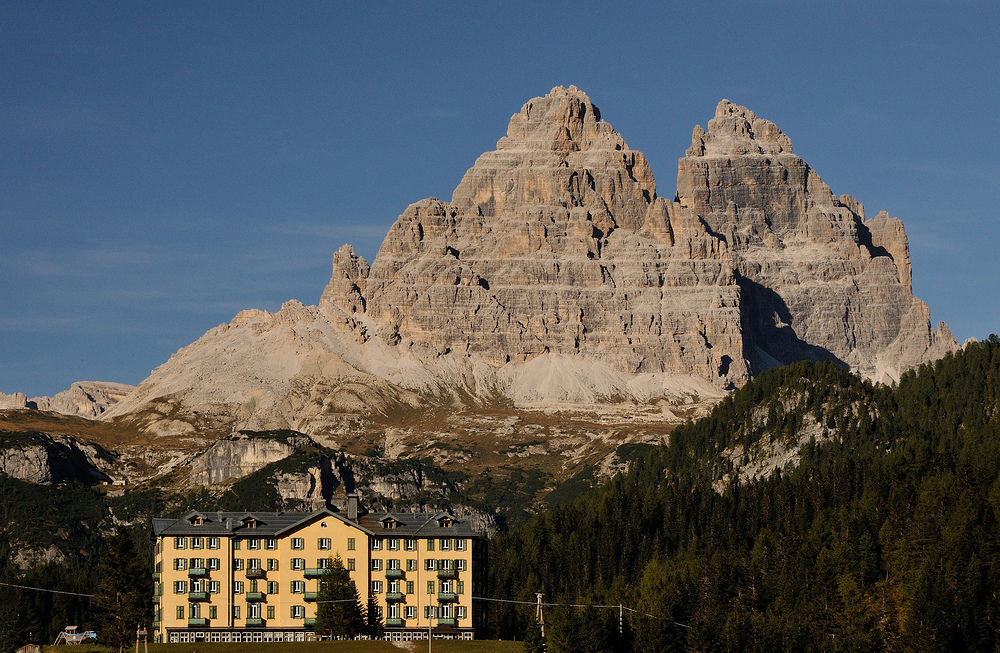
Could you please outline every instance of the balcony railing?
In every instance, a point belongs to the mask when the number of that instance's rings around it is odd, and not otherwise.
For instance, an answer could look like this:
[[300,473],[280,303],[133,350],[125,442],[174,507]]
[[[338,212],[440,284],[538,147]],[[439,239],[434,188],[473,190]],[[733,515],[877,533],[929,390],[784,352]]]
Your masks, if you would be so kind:
[[207,627],[209,621],[205,618],[188,618],[188,627]]
[[403,569],[387,569],[385,572],[385,577],[388,579],[402,579],[404,575]]
[[188,569],[188,574],[189,578],[203,578],[208,576],[208,569],[201,567],[193,567]]
[[317,600],[318,596],[318,592],[305,592],[304,596],[304,600],[308,602],[313,602]]
[[316,620],[315,618],[305,618],[304,621],[304,626],[307,627],[311,627],[315,626]]
[[324,569],[318,568],[307,568],[303,570],[304,577],[309,578],[318,578],[322,576]]
[[403,627],[403,620],[400,618],[387,618],[385,621],[385,627]]
[[385,597],[386,602],[399,602],[404,600],[404,595],[400,592],[386,592]]
[[266,574],[265,569],[261,568],[246,569],[246,577],[252,579],[260,579],[265,578]]
[[453,592],[439,592],[437,596],[439,602],[453,602],[457,601],[457,595]]
[[454,568],[442,569],[438,568],[437,575],[439,579],[452,579],[457,577],[457,570]]
[[265,594],[262,592],[246,592],[246,602],[260,602],[265,601]]
[[456,626],[456,618],[437,618],[437,625],[452,626],[452,627]]
[[262,618],[246,618],[246,627],[262,627],[266,624]]
[[208,600],[208,593],[203,591],[199,591],[195,592],[188,592],[188,601],[193,602],[200,602]]

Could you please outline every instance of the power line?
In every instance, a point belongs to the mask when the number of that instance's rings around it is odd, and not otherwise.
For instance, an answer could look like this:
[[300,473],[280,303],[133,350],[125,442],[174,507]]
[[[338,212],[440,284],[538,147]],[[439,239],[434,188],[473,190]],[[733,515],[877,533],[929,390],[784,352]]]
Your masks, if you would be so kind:
[[47,592],[50,593],[85,597],[96,598],[101,598],[96,595],[90,594],[71,592],[36,587],[26,586],[0,582],[0,586],[4,586],[35,591]]
[[[574,604],[542,603],[535,601],[522,601],[484,597],[478,597],[472,596],[472,600],[536,606],[540,605],[546,607],[558,607],[562,606],[567,607],[588,608],[616,609],[638,614],[654,619],[663,618],[649,613],[640,613],[635,609],[621,605],[608,605]],[[685,628],[689,628],[689,626],[678,622],[674,622],[675,625]]]

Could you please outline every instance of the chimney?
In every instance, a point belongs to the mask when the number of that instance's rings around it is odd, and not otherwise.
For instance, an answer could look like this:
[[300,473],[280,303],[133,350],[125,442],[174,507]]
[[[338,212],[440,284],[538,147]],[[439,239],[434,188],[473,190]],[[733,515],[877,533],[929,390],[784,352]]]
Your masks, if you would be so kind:
[[357,522],[358,518],[358,495],[355,493],[348,494],[347,513],[347,519]]

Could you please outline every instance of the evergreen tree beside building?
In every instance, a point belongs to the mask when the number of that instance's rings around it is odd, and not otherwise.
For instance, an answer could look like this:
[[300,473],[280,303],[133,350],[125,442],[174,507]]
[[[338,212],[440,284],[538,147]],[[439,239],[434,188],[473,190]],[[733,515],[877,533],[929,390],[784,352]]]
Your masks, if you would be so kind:
[[320,580],[317,598],[317,611],[315,629],[317,635],[339,639],[351,639],[364,632],[366,624],[358,590],[343,563],[341,558],[338,554],[329,563]]

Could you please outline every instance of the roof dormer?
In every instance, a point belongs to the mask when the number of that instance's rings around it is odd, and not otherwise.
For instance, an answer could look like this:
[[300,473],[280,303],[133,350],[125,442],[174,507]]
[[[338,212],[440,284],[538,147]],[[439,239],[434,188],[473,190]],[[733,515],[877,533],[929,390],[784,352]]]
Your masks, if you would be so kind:
[[379,519],[383,529],[395,529],[399,523],[392,515],[387,515]]

